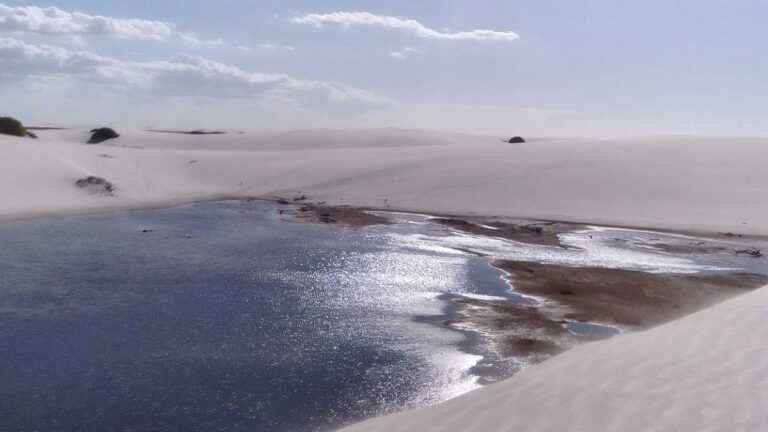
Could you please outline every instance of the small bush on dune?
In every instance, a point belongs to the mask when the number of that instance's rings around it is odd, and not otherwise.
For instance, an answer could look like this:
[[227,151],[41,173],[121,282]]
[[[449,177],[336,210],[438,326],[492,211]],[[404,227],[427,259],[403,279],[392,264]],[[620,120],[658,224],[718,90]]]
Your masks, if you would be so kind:
[[21,122],[11,117],[0,117],[0,134],[3,134],[16,136],[23,137],[27,135],[26,130]]
[[103,127],[91,130],[92,136],[89,140],[87,144],[97,144],[108,140],[118,138],[120,135],[116,133],[112,128]]

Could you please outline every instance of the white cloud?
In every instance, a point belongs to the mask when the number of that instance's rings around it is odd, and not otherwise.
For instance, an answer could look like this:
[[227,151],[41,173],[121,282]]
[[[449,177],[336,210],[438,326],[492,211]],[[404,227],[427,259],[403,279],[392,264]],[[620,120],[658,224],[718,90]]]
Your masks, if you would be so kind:
[[432,29],[413,19],[405,19],[396,17],[376,15],[368,12],[340,12],[325,14],[311,14],[291,19],[291,22],[301,24],[310,24],[320,27],[326,24],[340,25],[344,27],[357,26],[371,26],[410,32],[416,36],[421,38],[447,40],[490,41],[500,41],[509,42],[519,39],[519,35],[510,31],[498,31],[482,29],[458,32],[443,32]]
[[92,15],[76,12],[68,12],[55,7],[44,8],[35,6],[25,6],[13,7],[0,3],[0,30],[38,33],[56,35],[110,35],[124,38],[161,40],[170,37],[175,31],[172,24],[166,22],[137,19],[123,19]]
[[269,51],[284,51],[291,52],[295,51],[295,47],[288,45],[284,45],[269,43],[263,43],[258,45],[258,48]]
[[404,60],[411,56],[412,55],[419,52],[419,50],[415,48],[409,47],[404,47],[404,48],[398,51],[394,51],[390,53],[390,57],[400,60]]
[[72,38],[81,38],[85,36],[111,36],[125,39],[158,41],[176,39],[195,47],[228,45],[222,38],[202,39],[192,33],[179,31],[173,23],[162,21],[148,20],[131,18],[127,19],[65,11],[56,7],[21,6],[13,7],[0,3],[0,32],[20,32]]
[[61,78],[108,85],[114,89],[140,93],[155,97],[206,97],[235,100],[246,100],[276,103],[302,108],[336,111],[361,111],[384,107],[390,104],[388,100],[358,89],[331,83],[297,79],[286,75],[247,72],[237,67],[195,56],[182,56],[171,60],[153,61],[126,61],[99,55],[85,51],[74,51],[64,48],[47,45],[30,44],[17,39],[0,37],[0,83],[38,78]]

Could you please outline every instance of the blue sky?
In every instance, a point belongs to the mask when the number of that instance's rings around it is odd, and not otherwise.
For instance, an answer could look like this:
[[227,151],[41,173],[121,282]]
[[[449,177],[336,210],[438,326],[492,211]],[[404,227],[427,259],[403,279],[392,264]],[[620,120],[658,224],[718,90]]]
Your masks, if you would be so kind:
[[[36,2],[0,0],[0,96],[20,101],[12,114],[39,122],[89,123],[94,121],[170,127],[415,127],[496,133],[548,135],[614,135],[656,133],[679,133],[720,135],[768,135],[768,57],[765,46],[768,35],[768,1],[752,0],[650,1],[467,1],[216,1],[93,1],[89,0]],[[71,22],[42,23],[31,8],[57,7]],[[122,28],[126,19],[166,24],[168,28]],[[118,27],[107,29],[95,17],[107,18]]]

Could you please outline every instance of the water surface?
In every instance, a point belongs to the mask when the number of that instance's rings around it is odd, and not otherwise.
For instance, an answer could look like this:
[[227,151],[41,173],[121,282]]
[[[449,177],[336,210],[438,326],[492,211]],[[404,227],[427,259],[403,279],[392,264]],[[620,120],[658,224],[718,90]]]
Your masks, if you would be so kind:
[[509,289],[485,261],[473,256],[410,246],[397,241],[391,234],[409,235],[425,227],[407,224],[358,230],[281,221],[274,204],[259,202],[219,202],[161,210],[44,219],[0,225],[0,421],[0,430],[269,431],[319,430],[392,410],[438,402],[478,386],[470,370],[479,357],[459,350],[462,334],[414,318],[442,314],[445,306],[439,295],[468,293],[505,296]]
[[[387,213],[395,224],[357,229],[299,223],[279,214],[276,203],[229,201],[197,204],[169,209],[41,219],[0,225],[0,431],[325,431],[353,421],[393,411],[435,403],[478,387],[480,371],[501,363],[483,334],[472,335],[473,329],[441,325],[454,313],[450,300],[459,297],[493,301],[538,302],[515,293],[485,256],[577,266],[594,266],[680,273],[730,271],[734,269],[765,270],[765,263],[735,256],[729,246],[709,255],[667,253],[657,245],[699,241],[668,234],[594,227],[560,236],[564,247],[523,244],[506,239],[469,235],[432,222],[431,216]],[[588,323],[566,323],[573,334],[615,333],[615,329]]]

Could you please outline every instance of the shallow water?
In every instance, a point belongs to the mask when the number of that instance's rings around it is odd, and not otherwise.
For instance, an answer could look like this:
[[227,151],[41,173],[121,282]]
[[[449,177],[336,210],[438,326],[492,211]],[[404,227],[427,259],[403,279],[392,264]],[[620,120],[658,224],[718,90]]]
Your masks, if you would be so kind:
[[392,231],[408,234],[418,226],[373,227],[359,230],[280,221],[273,203],[224,202],[148,211],[48,219],[0,225],[0,421],[0,430],[116,430],[206,430],[315,430],[396,409],[437,402],[477,387],[476,378],[468,372],[480,357],[458,350],[462,334],[416,320],[414,316],[441,315],[445,304],[438,296],[445,293],[505,296],[508,288],[486,262],[473,256],[412,247],[391,239]]
[[[477,367],[486,349],[467,345],[469,327],[460,332],[438,325],[450,315],[449,299],[458,295],[487,300],[532,301],[516,295],[486,259],[468,251],[512,259],[673,272],[720,271],[755,262],[722,254],[705,258],[664,253],[652,247],[660,234],[595,228],[562,236],[567,248],[523,244],[503,239],[478,237],[453,231],[421,215],[391,214],[393,225],[354,229],[283,221],[273,203],[230,201],[106,215],[51,218],[0,225],[0,413],[0,430],[262,431],[323,431],[359,419],[391,411],[438,402],[478,387]],[[570,331],[592,334],[615,331],[587,323],[570,323]]]

